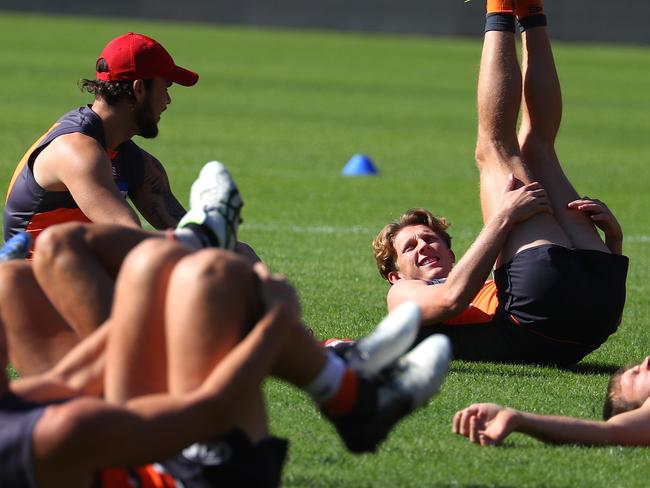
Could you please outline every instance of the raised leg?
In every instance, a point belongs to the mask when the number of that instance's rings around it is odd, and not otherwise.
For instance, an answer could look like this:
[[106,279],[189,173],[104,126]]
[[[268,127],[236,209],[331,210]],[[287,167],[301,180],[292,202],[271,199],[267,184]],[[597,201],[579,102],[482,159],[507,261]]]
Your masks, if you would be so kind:
[[[480,194],[484,221],[490,220],[499,206],[509,173],[522,183],[528,183],[536,180],[530,170],[522,160],[517,139],[516,125],[521,98],[521,74],[516,54],[514,33],[503,31],[490,31],[485,33],[478,84],[478,116],[479,122],[476,155],[476,159],[480,174]],[[541,213],[520,224],[513,229],[497,261],[497,266],[509,260],[516,253],[526,248],[548,243],[570,246],[570,241],[552,215]]]
[[152,237],[163,237],[162,233],[150,232],[118,226],[108,225],[71,223],[48,228],[40,235],[36,245],[33,264],[35,276],[44,292],[65,320],[80,337],[86,337],[108,318],[112,304],[115,279],[120,266],[127,253],[143,240]]
[[562,102],[560,86],[546,26],[538,26],[526,30],[522,35],[523,47],[522,69],[523,73],[523,92],[522,121],[519,133],[522,157],[530,169],[535,180],[541,183],[549,195],[555,218],[569,239],[571,247],[609,252],[594,226],[585,213],[567,207],[568,203],[580,197],[565,174],[558,159],[554,145],[562,114]]
[[24,261],[11,261],[0,264],[0,318],[5,325],[10,362],[23,377],[47,371],[75,345],[79,342],[79,337],[52,305],[39,286],[34,276],[31,263]]
[[[169,277],[176,263],[191,251],[170,241],[159,239],[148,239],[140,244],[127,256],[117,282],[110,323],[111,331],[107,349],[107,368],[105,380],[106,399],[111,402],[124,403],[129,399],[148,394],[167,392],[167,352],[165,326],[165,303]],[[182,300],[184,296],[179,296],[175,300]],[[191,331],[191,326],[187,325],[187,331]]]

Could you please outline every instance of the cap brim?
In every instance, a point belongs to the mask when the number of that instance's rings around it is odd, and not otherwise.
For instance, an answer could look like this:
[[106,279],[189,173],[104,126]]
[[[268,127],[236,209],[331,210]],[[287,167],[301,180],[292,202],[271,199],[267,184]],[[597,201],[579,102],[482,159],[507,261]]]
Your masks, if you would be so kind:
[[191,86],[195,85],[198,81],[199,77],[198,73],[186,69],[178,66],[175,66],[172,72],[168,75],[168,79],[173,82],[185,86]]

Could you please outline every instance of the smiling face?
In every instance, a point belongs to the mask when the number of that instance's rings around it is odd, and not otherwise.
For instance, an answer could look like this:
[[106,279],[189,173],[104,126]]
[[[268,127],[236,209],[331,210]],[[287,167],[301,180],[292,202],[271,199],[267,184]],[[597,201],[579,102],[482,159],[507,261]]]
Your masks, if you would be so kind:
[[619,385],[619,393],[620,398],[631,404],[635,404],[639,406],[645,402],[650,396],[650,355],[640,363],[628,369],[620,376]]
[[393,240],[393,245],[396,255],[396,270],[389,273],[388,279],[392,284],[401,279],[411,279],[428,280],[447,277],[451,271],[455,258],[454,254],[441,236],[425,225],[411,225],[403,228],[396,234]]

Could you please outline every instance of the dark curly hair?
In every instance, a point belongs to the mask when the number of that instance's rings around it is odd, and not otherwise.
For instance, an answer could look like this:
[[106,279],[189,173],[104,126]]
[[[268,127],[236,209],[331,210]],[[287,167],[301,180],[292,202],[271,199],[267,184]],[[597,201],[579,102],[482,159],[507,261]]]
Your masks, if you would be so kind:
[[[79,88],[84,91],[94,94],[96,98],[100,98],[110,105],[115,105],[123,100],[133,100],[134,97],[132,80],[111,82],[97,80],[81,79],[78,83]],[[108,72],[108,67],[104,59],[100,58],[97,62],[96,67],[96,72]],[[153,79],[144,79],[145,89],[150,89],[153,83]]]

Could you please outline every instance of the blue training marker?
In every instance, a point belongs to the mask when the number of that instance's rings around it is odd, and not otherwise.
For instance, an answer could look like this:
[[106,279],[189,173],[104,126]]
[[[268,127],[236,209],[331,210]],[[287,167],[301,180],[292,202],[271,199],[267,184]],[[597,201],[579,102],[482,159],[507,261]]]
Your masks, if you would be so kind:
[[341,174],[345,176],[360,176],[377,175],[378,171],[370,157],[363,154],[354,154],[346,164],[342,170]]

